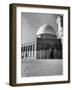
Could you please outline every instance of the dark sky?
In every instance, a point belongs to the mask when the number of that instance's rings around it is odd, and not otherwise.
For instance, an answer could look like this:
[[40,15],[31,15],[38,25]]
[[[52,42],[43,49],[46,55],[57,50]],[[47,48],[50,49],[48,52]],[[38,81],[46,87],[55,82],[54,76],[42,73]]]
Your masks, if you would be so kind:
[[21,15],[21,42],[22,44],[26,43],[32,39],[35,38],[37,31],[41,25],[47,24],[51,25],[57,32],[57,26],[56,21],[57,15],[53,14],[45,14],[41,13],[43,14],[39,13],[26,13],[22,12]]

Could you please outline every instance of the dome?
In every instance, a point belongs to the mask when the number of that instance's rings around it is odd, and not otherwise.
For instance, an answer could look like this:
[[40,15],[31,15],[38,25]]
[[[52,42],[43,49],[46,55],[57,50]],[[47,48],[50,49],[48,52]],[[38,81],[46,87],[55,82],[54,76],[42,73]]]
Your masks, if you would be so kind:
[[38,30],[36,34],[36,36],[40,35],[41,34],[49,34],[56,35],[56,32],[52,26],[48,24],[45,24],[41,26]]

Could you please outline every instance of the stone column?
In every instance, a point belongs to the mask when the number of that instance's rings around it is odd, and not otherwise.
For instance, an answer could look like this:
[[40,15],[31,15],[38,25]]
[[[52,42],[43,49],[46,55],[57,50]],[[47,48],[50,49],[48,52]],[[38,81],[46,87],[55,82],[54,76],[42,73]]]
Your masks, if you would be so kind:
[[27,45],[26,48],[26,55],[27,53],[26,57],[27,59],[27,54],[28,56],[27,51]]
[[23,49],[24,55],[24,59],[25,57],[25,47],[23,47],[24,51]]
[[30,45],[29,47],[29,59],[30,57]]
[[23,47],[25,47],[24,58],[26,58],[26,46]]
[[32,58],[32,48],[30,44],[30,58]]
[[36,44],[35,42],[35,46],[34,49],[35,47],[34,51],[35,49],[34,54],[34,59],[37,59],[36,55],[37,51],[36,48]]
[[24,58],[24,56],[23,45],[21,48],[21,58]]
[[33,47],[33,58],[34,58],[35,46],[34,44]]
[[31,54],[33,60],[33,44],[32,46],[32,56]]
[[27,53],[26,49],[26,45],[25,48],[25,59],[26,57],[26,51]]
[[27,59],[28,57],[28,45],[27,47]]

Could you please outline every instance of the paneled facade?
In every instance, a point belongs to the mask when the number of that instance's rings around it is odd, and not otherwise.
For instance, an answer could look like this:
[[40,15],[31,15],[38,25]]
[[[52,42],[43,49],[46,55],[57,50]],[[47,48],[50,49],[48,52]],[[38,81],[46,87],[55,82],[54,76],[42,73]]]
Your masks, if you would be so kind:
[[61,39],[45,39],[37,38],[36,42],[35,42],[28,44],[30,43],[23,45],[22,45],[21,51],[22,49],[21,53],[22,51],[21,55],[22,53],[22,58],[27,59],[62,59],[62,48]]

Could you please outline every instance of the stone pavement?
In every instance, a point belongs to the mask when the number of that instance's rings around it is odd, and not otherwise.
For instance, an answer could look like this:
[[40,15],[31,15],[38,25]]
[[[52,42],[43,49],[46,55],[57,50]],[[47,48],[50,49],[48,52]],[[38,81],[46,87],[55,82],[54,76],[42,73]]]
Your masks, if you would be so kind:
[[45,76],[58,75],[62,75],[63,73],[63,60],[59,59],[58,60],[52,59],[48,59],[44,60],[42,58],[42,60],[40,59],[38,60],[39,59],[35,60],[30,59],[32,60],[28,59],[30,60],[26,59],[28,60],[22,60],[21,65],[21,76],[24,77],[30,77],[41,76]]

